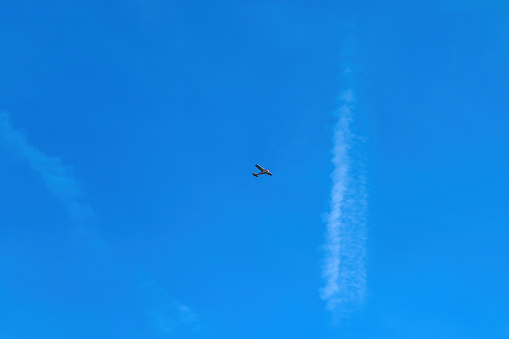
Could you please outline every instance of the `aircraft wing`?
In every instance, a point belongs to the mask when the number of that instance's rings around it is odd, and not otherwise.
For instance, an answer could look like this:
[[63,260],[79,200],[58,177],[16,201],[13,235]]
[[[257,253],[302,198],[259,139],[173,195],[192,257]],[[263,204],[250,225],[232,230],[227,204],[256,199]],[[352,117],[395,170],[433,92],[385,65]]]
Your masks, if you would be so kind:
[[265,171],[265,169],[259,165],[257,163],[255,166],[261,171]]

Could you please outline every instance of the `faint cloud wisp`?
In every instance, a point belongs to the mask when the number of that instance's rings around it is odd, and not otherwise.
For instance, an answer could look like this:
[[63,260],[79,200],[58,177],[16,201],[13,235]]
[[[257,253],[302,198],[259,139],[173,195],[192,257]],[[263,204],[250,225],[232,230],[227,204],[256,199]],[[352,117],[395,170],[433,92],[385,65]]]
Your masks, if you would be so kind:
[[[84,195],[72,171],[71,167],[63,165],[60,158],[48,155],[32,145],[24,135],[13,127],[8,114],[0,111],[0,144],[4,144],[8,148],[17,156],[28,163],[33,170],[41,175],[43,181],[48,190],[59,200],[64,204],[73,222],[82,225],[93,220],[94,212],[91,206],[84,201]],[[170,298],[165,290],[161,288],[155,280],[144,277],[144,297],[150,297],[150,304],[147,311],[151,320],[159,330],[167,334],[171,335],[186,331],[197,332],[204,327],[201,322],[199,316],[186,305],[180,303]],[[95,232],[87,232],[88,236],[80,241],[80,243],[93,244],[93,252],[86,252],[90,254],[95,253],[102,264],[106,260],[111,261],[111,252],[106,251],[105,243]],[[130,273],[125,273],[124,279],[130,278]]]
[[31,144],[24,135],[15,129],[11,123],[8,114],[4,112],[0,112],[0,137],[7,146],[18,156],[27,162],[33,170],[40,174],[48,190],[65,205],[70,217],[77,222],[82,222],[94,215],[93,211],[91,207],[83,201],[83,194],[72,172],[72,168],[62,164],[60,158],[48,155]]
[[[352,89],[347,89],[340,97],[340,106],[337,111],[338,121],[334,128],[333,147],[332,151],[334,170],[331,177],[333,182],[331,193],[330,211],[327,216],[327,227],[326,244],[324,245],[325,257],[322,275],[326,285],[321,288],[321,298],[326,302],[328,310],[332,312],[335,321],[341,316],[353,311],[361,305],[365,298],[366,291],[365,244],[366,240],[365,221],[365,215],[367,207],[366,183],[366,177],[363,171],[363,164],[356,153],[360,151],[363,140],[352,132],[352,126],[356,99]],[[351,70],[347,69],[346,73],[351,73]]]
[[151,322],[154,326],[165,334],[172,335],[182,334],[184,332],[199,332],[205,328],[199,317],[189,306],[182,304],[171,298],[168,294],[155,280],[146,278],[143,284],[144,294],[151,296],[149,305],[147,305],[147,313]]

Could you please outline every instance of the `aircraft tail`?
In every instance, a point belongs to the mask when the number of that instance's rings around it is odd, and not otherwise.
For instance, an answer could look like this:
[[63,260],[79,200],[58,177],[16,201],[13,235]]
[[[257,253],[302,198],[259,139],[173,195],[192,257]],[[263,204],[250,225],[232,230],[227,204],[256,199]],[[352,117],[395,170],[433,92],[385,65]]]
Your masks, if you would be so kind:
[[259,176],[255,173],[251,173],[256,177],[257,177]]

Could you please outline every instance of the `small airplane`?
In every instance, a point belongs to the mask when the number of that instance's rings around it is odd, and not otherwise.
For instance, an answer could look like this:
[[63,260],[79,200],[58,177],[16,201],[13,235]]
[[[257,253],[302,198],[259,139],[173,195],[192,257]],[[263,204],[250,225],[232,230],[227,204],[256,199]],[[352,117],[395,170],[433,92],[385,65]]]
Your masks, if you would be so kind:
[[256,173],[252,173],[255,177],[259,177],[258,176],[263,174],[266,175],[272,176],[274,174],[270,173],[269,169],[265,169],[259,165],[258,164],[254,165],[262,172]]

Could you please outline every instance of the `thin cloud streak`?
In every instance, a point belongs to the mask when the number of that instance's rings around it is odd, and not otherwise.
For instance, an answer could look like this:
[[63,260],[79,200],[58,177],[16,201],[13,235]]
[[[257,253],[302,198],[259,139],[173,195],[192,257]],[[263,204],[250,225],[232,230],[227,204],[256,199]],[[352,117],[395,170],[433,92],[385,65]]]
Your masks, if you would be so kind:
[[29,142],[25,136],[14,128],[10,121],[8,113],[0,112],[0,137],[4,143],[18,156],[28,162],[29,166],[35,171],[40,174],[48,190],[65,205],[70,217],[77,222],[81,222],[93,216],[93,210],[87,203],[83,202],[83,193],[73,175],[71,167],[64,166],[58,157],[51,156],[43,152]]
[[353,311],[364,302],[366,291],[365,244],[366,240],[365,219],[367,204],[366,188],[362,162],[358,160],[354,152],[359,151],[359,144],[363,141],[352,132],[352,125],[356,100],[353,90],[348,89],[340,97],[340,107],[337,111],[338,121],[334,130],[334,143],[332,152],[334,169],[332,176],[332,184],[330,209],[327,219],[327,231],[325,249],[325,262],[323,267],[322,276],[325,282],[325,286],[321,288],[321,298],[326,301],[327,309],[332,312],[335,320],[339,317]]
[[[91,206],[84,201],[84,195],[72,171],[71,167],[63,165],[60,158],[48,155],[32,145],[24,135],[13,127],[8,114],[0,111],[0,144],[4,144],[8,148],[17,156],[28,163],[33,170],[40,174],[48,190],[65,205],[69,214],[73,221],[82,226],[87,221],[86,227],[93,220],[94,212]],[[150,298],[149,315],[151,320],[159,330],[170,336],[183,332],[198,332],[205,328],[197,314],[188,306],[170,298],[167,292],[154,280],[145,277],[145,297]],[[106,260],[111,260],[111,252],[106,251],[107,247],[102,239],[94,232],[87,232],[88,237],[84,241],[82,237],[80,243],[93,244],[93,253],[98,254],[97,258],[102,264]],[[130,277],[130,273],[125,272],[125,277]],[[92,231],[92,228],[82,228],[88,231]]]

